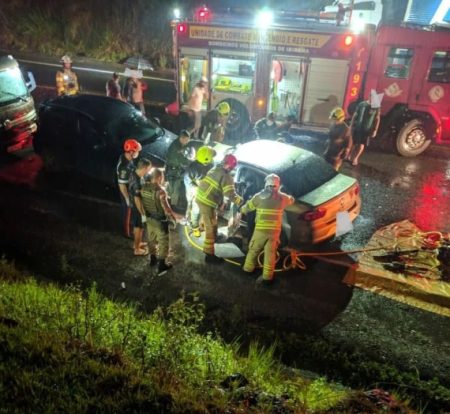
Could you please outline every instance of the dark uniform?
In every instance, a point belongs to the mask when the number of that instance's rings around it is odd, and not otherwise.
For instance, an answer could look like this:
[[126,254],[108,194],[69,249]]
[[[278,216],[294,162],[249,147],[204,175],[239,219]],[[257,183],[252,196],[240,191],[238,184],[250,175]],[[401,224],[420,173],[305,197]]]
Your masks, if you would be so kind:
[[[128,160],[123,153],[119,159],[116,167],[116,171],[118,182],[118,184],[124,184],[128,189],[131,174],[135,171],[135,165],[133,160]],[[130,235],[130,211],[127,203],[122,193],[120,193],[123,224],[124,233],[128,238]],[[131,200],[128,201],[131,203]]]
[[190,222],[190,225],[193,230],[199,229],[200,217],[200,211],[198,205],[195,201],[195,197],[197,192],[198,185],[200,180],[206,176],[208,172],[213,166],[213,164],[209,164],[205,165],[197,161],[193,161],[187,168],[184,177],[184,183],[186,188],[187,208],[186,216]]
[[342,122],[343,123],[336,123],[331,126],[329,130],[329,137],[326,149],[324,155],[325,160],[332,165],[336,171],[341,167],[342,163],[346,156],[349,152],[352,146],[352,140],[350,132],[350,129],[346,123]]
[[203,118],[199,133],[200,139],[206,143],[211,142],[223,142],[225,134],[225,125],[223,125],[224,121],[224,117],[222,117],[217,109],[212,109]]
[[142,186],[141,195],[142,202],[147,219],[146,225],[147,227],[147,234],[151,256],[155,254],[160,262],[165,260],[169,251],[169,221],[175,221],[174,214],[167,202],[167,195],[165,190],[156,183],[146,183]]
[[273,139],[276,137],[277,131],[277,124],[274,122],[270,125],[269,126],[267,118],[262,118],[255,123],[254,129],[255,135],[257,139]]
[[183,186],[183,177],[186,167],[192,162],[187,158],[187,154],[191,147],[187,145],[183,146],[177,138],[176,140],[172,142],[167,151],[166,170],[166,178],[169,184],[167,189],[172,205],[179,207],[183,204],[183,197],[185,193],[185,190]]
[[358,105],[353,116],[352,127],[352,134],[353,144],[357,145],[360,144],[367,146],[369,145],[370,138],[375,130],[377,124],[376,120],[380,112],[380,108],[372,108],[369,102],[365,101],[361,101]]
[[143,179],[137,175],[134,170],[130,176],[130,178],[128,190],[130,195],[131,215],[131,221],[134,228],[144,228],[144,225],[142,221],[142,216],[135,204],[134,197],[141,197],[141,192],[143,183]]

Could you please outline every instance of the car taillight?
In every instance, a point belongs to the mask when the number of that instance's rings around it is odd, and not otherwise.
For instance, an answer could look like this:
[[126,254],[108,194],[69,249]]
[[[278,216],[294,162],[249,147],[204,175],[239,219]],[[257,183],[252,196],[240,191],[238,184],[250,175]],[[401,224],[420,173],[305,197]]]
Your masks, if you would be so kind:
[[325,208],[318,208],[317,210],[309,211],[304,213],[299,217],[305,221],[314,221],[323,217],[324,217],[327,211]]
[[358,184],[357,184],[354,189],[354,195],[357,196],[358,196],[360,192],[360,188]]

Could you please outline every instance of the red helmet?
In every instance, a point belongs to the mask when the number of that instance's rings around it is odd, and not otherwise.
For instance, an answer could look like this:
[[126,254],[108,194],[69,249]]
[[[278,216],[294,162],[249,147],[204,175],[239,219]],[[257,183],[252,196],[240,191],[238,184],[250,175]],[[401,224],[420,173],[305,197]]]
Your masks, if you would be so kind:
[[237,158],[232,154],[228,154],[224,156],[223,163],[224,167],[230,170],[234,169],[236,167],[237,163]]
[[125,152],[137,152],[142,150],[142,147],[140,143],[136,140],[131,138],[132,139],[127,139],[124,143],[124,147],[123,147]]

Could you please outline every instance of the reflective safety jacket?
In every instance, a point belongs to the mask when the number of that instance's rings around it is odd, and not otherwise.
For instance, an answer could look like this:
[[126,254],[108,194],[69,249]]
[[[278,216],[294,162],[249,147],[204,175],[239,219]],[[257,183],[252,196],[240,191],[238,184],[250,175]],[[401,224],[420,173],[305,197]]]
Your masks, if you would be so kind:
[[164,189],[157,184],[153,183],[146,183],[142,186],[141,193],[141,198],[145,213],[149,217],[158,220],[164,220],[167,218],[171,219],[175,216],[167,201],[167,195]]
[[79,93],[79,87],[78,83],[77,76],[72,70],[68,69],[62,71],[58,71],[56,75],[56,87],[58,96],[67,95],[75,95]]
[[241,213],[245,214],[256,209],[256,220],[255,229],[270,232],[277,234],[281,231],[283,212],[285,208],[294,203],[294,198],[291,196],[279,191],[273,191],[266,189],[253,196],[241,209]]
[[233,177],[221,165],[213,168],[198,182],[198,185],[196,197],[196,201],[208,206],[215,208],[222,204],[226,197],[236,204],[240,204],[241,199],[235,192]]

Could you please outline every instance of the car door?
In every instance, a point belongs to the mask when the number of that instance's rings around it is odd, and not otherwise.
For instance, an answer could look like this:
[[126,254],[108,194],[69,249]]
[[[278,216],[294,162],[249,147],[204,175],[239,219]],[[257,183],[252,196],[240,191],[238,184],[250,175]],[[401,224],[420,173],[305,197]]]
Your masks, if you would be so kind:
[[[107,133],[97,124],[95,120],[87,115],[81,113],[77,115],[76,127],[77,133],[76,158],[76,170],[80,173],[101,181],[105,180],[104,174],[105,166],[108,162],[108,146]],[[109,168],[113,173],[114,168],[110,166]]]

